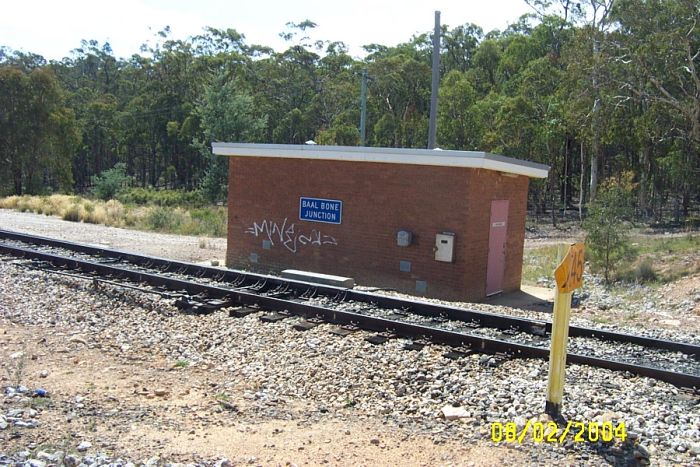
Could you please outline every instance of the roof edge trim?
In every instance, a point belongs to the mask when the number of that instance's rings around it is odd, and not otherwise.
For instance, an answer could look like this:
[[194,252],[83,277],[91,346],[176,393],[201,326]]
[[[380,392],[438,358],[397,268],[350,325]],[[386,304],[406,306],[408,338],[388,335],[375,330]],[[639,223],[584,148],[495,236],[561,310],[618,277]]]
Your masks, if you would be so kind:
[[313,159],[358,162],[388,163],[469,168],[478,168],[527,176],[533,178],[547,178],[549,167],[545,165],[484,152],[470,151],[436,150],[405,148],[387,148],[343,146],[267,144],[247,143],[231,143],[213,142],[212,149],[214,154],[226,156]]

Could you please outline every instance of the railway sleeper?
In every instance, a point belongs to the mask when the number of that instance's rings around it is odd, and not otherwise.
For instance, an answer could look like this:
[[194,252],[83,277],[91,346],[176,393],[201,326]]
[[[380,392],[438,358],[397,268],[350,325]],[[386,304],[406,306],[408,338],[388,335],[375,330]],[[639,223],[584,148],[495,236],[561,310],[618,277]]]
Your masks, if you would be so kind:
[[218,299],[214,298],[216,299],[211,299],[206,301],[206,306],[213,309],[218,309],[226,307],[233,305],[233,301],[228,299]]
[[281,321],[290,317],[292,315],[288,312],[284,311],[280,311],[278,312],[274,312],[266,314],[260,317],[260,321],[268,323],[275,323]]
[[318,326],[321,323],[308,320],[303,320],[299,322],[294,324],[293,327],[295,330],[303,332],[306,331],[310,330]]
[[543,337],[547,336],[547,328],[546,323],[541,323],[543,324],[534,324],[530,325],[529,330],[531,334]]
[[385,343],[392,339],[398,338],[398,335],[393,333],[379,333],[368,337],[364,340],[374,345],[380,345]]
[[344,337],[353,333],[359,330],[360,328],[354,325],[345,325],[341,326],[332,326],[329,330],[330,333],[341,337]]
[[178,299],[187,296],[187,293],[183,291],[174,291],[168,288],[160,286],[152,287],[152,290],[158,293],[163,297],[167,299]]
[[256,313],[261,311],[258,305],[251,305],[249,306],[244,306],[239,308],[233,309],[229,311],[229,317],[242,318],[251,314]]
[[422,350],[425,346],[429,345],[429,341],[423,340],[413,340],[413,341],[406,343],[403,348],[404,350],[413,351],[418,351]]
[[494,368],[499,366],[506,361],[512,359],[512,355],[506,353],[498,352],[478,351],[483,354],[479,360],[479,364],[486,367],[490,367]]
[[233,302],[227,299],[217,299],[197,298],[185,296],[181,296],[175,301],[174,305],[185,312],[196,314],[207,314],[224,307],[230,306]]

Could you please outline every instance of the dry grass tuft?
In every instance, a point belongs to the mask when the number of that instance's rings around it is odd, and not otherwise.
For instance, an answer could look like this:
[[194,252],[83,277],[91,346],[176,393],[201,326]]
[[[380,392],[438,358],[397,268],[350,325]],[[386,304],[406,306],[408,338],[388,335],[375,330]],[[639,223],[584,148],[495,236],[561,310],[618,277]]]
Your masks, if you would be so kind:
[[225,236],[226,209],[222,207],[198,208],[191,209],[179,207],[147,206],[126,206],[116,199],[107,201],[86,199],[78,196],[58,195],[47,196],[12,196],[0,199],[0,208],[57,216],[68,221],[107,225],[117,227],[131,227],[143,230],[151,230],[188,235]]

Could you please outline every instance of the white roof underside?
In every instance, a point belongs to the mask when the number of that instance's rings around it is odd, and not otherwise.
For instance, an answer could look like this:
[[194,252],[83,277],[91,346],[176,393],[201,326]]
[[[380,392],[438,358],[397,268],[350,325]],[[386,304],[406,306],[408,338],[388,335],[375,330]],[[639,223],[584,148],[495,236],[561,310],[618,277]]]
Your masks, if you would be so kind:
[[308,145],[263,144],[247,143],[230,143],[214,142],[212,145],[213,153],[217,155],[230,156],[311,159],[344,161],[442,166],[485,169],[537,178],[547,178],[549,167],[545,165],[483,152],[468,151],[415,149],[409,148],[390,148]]

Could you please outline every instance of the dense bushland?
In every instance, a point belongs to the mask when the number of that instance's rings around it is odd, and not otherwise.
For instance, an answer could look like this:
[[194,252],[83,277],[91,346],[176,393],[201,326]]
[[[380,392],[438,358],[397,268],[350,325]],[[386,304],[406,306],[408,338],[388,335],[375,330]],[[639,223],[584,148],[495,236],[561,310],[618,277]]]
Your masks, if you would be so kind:
[[[225,159],[212,156],[208,148],[212,140],[282,143],[361,144],[359,95],[362,72],[368,75],[366,144],[371,146],[426,147],[430,93],[431,33],[419,34],[394,47],[370,43],[362,60],[350,56],[344,43],[325,41],[309,43],[304,33],[316,24],[306,20],[283,31],[289,46],[280,51],[247,42],[237,31],[206,28],[202,34],[185,40],[170,39],[168,27],[142,53],[126,58],[115,57],[109,45],[86,40],[60,61],[48,61],[37,55],[0,48],[0,195],[73,193],[167,206],[181,204],[167,195],[157,195],[153,190],[199,191],[184,203],[198,206],[200,196],[212,203],[226,200]],[[583,2],[528,0],[536,13],[520,18],[504,31],[485,31],[473,24],[442,27],[441,76],[437,143],[443,149],[482,150],[551,165],[549,179],[531,182],[530,206],[537,216],[547,215],[555,225],[566,208],[580,210],[582,215],[603,181],[624,171],[633,173],[635,218],[679,223],[694,217],[700,188],[700,8],[696,0],[587,0]]]

